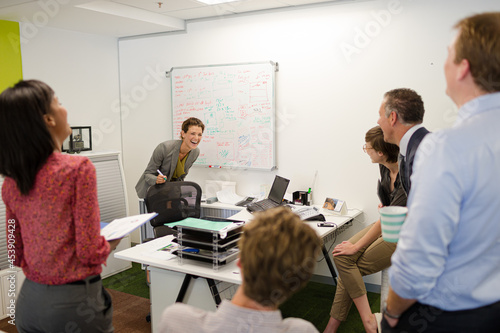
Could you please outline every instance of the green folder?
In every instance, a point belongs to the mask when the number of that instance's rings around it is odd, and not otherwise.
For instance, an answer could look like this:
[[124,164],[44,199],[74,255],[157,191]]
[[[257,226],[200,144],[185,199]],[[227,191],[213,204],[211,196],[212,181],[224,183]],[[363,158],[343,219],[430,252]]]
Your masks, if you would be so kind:
[[232,222],[212,221],[202,219],[194,218],[187,218],[177,222],[166,223],[165,225],[169,227],[173,227],[179,225],[185,227],[190,227],[204,230],[213,231],[219,231],[233,224]]

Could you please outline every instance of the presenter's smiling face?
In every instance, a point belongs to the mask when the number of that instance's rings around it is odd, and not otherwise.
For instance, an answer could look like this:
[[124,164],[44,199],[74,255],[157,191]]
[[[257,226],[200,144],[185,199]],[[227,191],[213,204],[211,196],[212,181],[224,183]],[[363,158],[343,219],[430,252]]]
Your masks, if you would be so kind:
[[195,149],[198,146],[202,139],[203,131],[201,127],[197,126],[190,126],[187,132],[181,131],[181,136],[183,139],[183,144],[191,150]]

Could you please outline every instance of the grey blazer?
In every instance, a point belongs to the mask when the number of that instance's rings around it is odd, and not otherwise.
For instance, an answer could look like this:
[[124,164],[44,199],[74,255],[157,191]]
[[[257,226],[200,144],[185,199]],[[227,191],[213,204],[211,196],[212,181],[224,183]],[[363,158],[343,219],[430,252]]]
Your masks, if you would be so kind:
[[[157,169],[158,169],[167,177],[167,181],[171,181],[174,172],[176,167],[181,145],[183,140],[171,140],[160,143],[155,149],[145,171],[141,176],[135,187],[137,194],[139,198],[144,198],[149,187],[156,184],[156,179],[158,174]],[[177,180],[184,180],[185,176],[188,174],[189,170],[200,154],[199,147],[190,152],[185,163],[185,174]]]

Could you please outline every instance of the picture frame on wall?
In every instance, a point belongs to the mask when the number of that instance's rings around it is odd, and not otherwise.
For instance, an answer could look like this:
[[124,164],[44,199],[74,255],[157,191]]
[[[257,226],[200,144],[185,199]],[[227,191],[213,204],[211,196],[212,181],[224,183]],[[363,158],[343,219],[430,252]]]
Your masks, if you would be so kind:
[[69,153],[79,153],[82,151],[88,151],[92,150],[92,132],[90,126],[81,126],[79,127],[71,127],[71,133],[69,137],[63,142],[62,151]]

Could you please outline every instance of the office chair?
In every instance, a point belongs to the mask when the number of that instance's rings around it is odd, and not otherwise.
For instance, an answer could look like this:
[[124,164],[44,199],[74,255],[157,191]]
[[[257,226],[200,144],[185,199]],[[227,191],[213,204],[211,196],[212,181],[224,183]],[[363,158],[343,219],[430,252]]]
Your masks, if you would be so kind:
[[177,233],[175,230],[163,224],[167,223],[179,221],[189,217],[199,218],[201,210],[201,199],[202,191],[200,187],[197,183],[186,181],[177,181],[173,182],[167,182],[163,184],[157,184],[149,187],[144,200],[147,208],[147,212],[155,212],[159,214],[150,221],[154,231],[154,238]]
[[[148,212],[155,212],[159,214],[153,219],[150,222],[154,229],[154,237],[156,238],[171,234],[176,234],[175,230],[164,225],[166,223],[175,222],[189,217],[200,218],[201,210],[201,199],[202,191],[200,187],[197,183],[186,181],[178,181],[174,182],[167,182],[163,184],[159,184],[149,187],[144,200]],[[185,295],[191,279],[199,277],[187,273],[175,302],[182,302]],[[215,302],[218,306],[221,302],[214,279],[206,279]],[[150,314],[146,320],[150,322]]]

